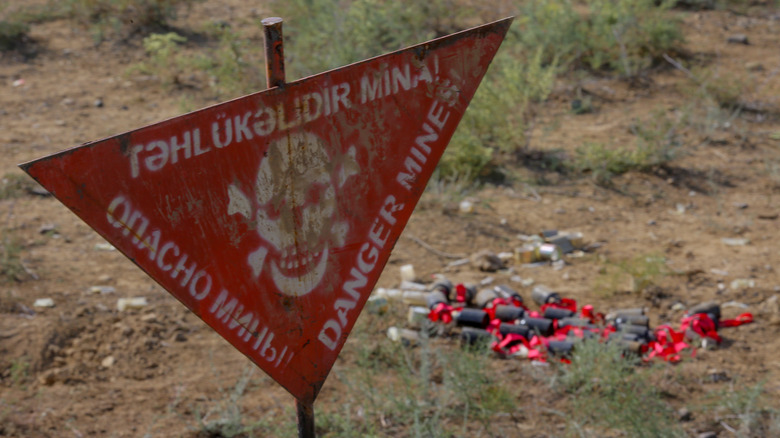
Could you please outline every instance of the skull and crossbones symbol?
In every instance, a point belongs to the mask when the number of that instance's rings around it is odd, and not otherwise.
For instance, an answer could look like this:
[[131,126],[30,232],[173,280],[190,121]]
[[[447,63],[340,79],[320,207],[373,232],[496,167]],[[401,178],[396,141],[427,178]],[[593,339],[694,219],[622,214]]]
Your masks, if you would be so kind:
[[303,296],[312,291],[321,281],[326,271],[329,253],[334,248],[343,246],[346,234],[349,230],[348,222],[341,219],[337,206],[337,193],[353,175],[359,172],[355,147],[351,146],[347,152],[330,157],[322,140],[310,132],[290,132],[284,137],[272,142],[260,165],[255,182],[253,199],[232,183],[228,188],[228,215],[238,214],[250,221],[264,242],[261,246],[246,257],[254,278],[258,278],[266,265],[270,265],[271,276],[279,291],[289,296]]

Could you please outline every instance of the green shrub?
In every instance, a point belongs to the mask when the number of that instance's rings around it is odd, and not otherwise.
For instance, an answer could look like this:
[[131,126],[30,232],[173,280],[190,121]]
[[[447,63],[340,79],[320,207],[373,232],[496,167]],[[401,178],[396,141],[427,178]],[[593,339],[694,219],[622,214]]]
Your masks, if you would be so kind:
[[676,156],[680,145],[677,132],[677,122],[668,118],[661,112],[657,112],[653,117],[647,120],[636,120],[631,126],[631,131],[636,137],[636,143],[634,147],[609,146],[599,143],[588,143],[577,148],[572,161],[569,165],[575,171],[590,174],[593,180],[600,185],[607,186],[611,184],[613,177],[631,171],[647,172],[665,164]]
[[214,44],[208,45],[195,52],[184,47],[187,39],[181,35],[171,32],[164,34],[152,34],[142,41],[149,60],[135,65],[129,70],[157,76],[163,86],[197,86],[188,82],[195,81],[210,88],[219,98],[230,98],[257,91],[265,88],[265,78],[263,68],[263,52],[261,48],[253,48],[252,43],[228,26],[217,24],[210,24],[206,33],[214,40]]
[[570,364],[560,367],[559,387],[567,394],[571,404],[571,427],[576,428],[582,424],[590,424],[598,428],[620,432],[626,436],[637,437],[666,437],[685,436],[673,419],[670,407],[662,400],[660,392],[650,379],[650,370],[637,367],[639,360],[635,355],[626,355],[617,343],[603,343],[596,339],[589,339],[576,344]]
[[0,283],[7,282],[22,281],[25,277],[25,270],[21,260],[21,254],[22,246],[17,238],[4,231],[0,235]]
[[0,20],[0,51],[12,50],[20,46],[25,40],[29,31],[29,26],[24,22]]
[[82,25],[90,29],[96,40],[101,41],[112,35],[117,35],[121,38],[125,38],[139,32],[143,33],[166,28],[170,20],[175,18],[179,7],[191,5],[199,0],[65,0],[60,6],[64,15],[73,19]]
[[523,30],[522,45],[528,48],[541,47],[547,60],[559,59],[564,67],[586,68],[593,71],[608,70],[630,77],[640,73],[665,53],[678,47],[683,41],[679,20],[669,14],[674,2],[666,0],[659,3],[654,0],[584,0],[584,12],[580,13],[570,0],[535,0],[521,5],[519,25]]

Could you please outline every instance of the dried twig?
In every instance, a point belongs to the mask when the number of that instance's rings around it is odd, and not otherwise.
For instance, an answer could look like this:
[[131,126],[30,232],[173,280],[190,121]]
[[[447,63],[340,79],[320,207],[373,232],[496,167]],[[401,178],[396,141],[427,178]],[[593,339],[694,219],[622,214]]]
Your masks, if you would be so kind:
[[415,242],[424,248],[433,253],[439,256],[447,258],[456,259],[461,259],[467,257],[466,255],[462,254],[454,254],[441,251],[434,248],[430,245],[413,235],[406,234],[405,236],[409,239]]

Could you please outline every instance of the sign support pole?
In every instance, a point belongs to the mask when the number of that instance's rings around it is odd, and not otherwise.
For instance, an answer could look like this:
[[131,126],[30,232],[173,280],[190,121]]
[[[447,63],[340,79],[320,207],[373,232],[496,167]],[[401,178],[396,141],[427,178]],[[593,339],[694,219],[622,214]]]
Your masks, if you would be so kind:
[[278,17],[270,17],[262,20],[261,22],[264,28],[265,44],[266,72],[267,87],[270,88],[281,86],[285,84],[284,58],[283,47],[282,18]]
[[[278,17],[269,17],[261,21],[264,29],[265,45],[266,73],[267,87],[271,88],[285,85],[284,56],[283,47],[282,18]],[[315,438],[314,415],[313,400],[306,400],[296,399],[296,403],[298,424],[298,434],[299,438]]]
[[315,438],[314,418],[313,401],[303,401],[299,399],[296,399],[297,414],[298,422],[298,434],[299,438]]

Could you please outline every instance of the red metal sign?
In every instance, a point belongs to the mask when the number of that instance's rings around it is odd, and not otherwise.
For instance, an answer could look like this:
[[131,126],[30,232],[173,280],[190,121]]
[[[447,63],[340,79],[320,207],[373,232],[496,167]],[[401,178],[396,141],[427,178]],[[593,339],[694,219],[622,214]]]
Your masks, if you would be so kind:
[[107,139],[90,143],[22,165],[23,169],[160,284],[300,400],[314,400],[367,299],[426,184],[512,22],[510,18],[214,106]]

